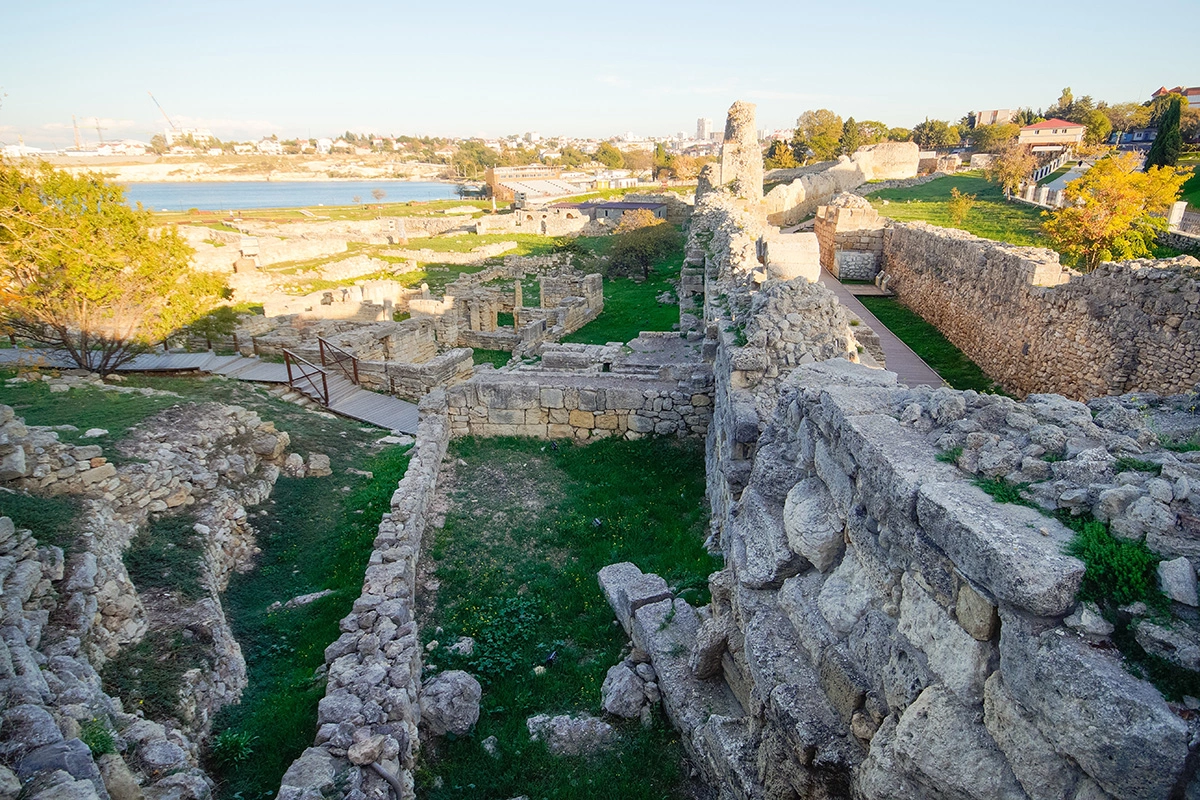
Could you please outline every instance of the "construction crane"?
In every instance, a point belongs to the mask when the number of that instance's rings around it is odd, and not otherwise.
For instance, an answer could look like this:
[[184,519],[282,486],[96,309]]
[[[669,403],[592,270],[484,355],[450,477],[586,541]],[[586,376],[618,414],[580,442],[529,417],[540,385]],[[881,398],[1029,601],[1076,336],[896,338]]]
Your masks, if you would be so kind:
[[82,146],[81,137],[75,115],[72,115],[72,119],[74,134],[74,149],[77,151],[82,151]]
[[102,134],[102,130],[106,130],[108,128],[101,128],[99,117],[94,117],[95,129],[96,129],[100,145],[104,145],[104,142]]
[[148,91],[148,94],[160,111],[170,127],[174,131],[178,131],[179,128],[172,120],[150,91]]

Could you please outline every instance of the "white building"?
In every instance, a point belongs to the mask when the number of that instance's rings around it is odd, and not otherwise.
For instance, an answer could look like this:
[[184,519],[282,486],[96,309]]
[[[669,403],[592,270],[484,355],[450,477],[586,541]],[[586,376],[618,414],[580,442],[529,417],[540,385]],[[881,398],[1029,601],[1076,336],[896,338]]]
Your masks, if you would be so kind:
[[257,143],[256,148],[259,153],[270,155],[283,155],[283,150],[282,144],[277,140],[268,138],[264,138]]
[[316,144],[316,152],[319,154],[328,154],[331,152],[333,145],[333,140],[329,138],[318,138]]
[[181,144],[190,136],[193,142],[197,145],[203,145],[217,138],[207,129],[181,128],[171,128],[164,130],[164,135],[168,147],[172,147],[177,144]]
[[711,137],[713,129],[712,118],[700,118],[697,120],[696,133],[696,139],[702,141],[708,141]]

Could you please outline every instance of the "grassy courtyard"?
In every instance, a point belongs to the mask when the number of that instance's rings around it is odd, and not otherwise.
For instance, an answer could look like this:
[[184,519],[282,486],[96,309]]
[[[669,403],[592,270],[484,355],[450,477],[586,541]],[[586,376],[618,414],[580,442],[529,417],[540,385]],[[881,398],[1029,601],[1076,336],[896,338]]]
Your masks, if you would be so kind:
[[[985,180],[981,172],[973,171],[938,178],[923,185],[900,189],[886,189],[871,194],[867,198],[881,214],[901,222],[921,221],[942,227],[959,228],[980,237],[1022,246],[1051,247],[1050,240],[1041,233],[1041,210],[1033,206],[1006,201],[1000,187]],[[960,227],[953,224],[949,203],[953,187],[962,193],[976,196],[976,202]]]
[[[694,604],[707,601],[706,578],[720,563],[702,549],[706,520],[703,443],[661,439],[632,442],[611,439],[585,446],[528,439],[464,439],[453,443],[451,457],[457,459],[456,476],[447,488],[449,506],[443,527],[429,529],[427,563],[439,585],[432,606],[422,610],[423,640],[440,642],[425,660],[439,669],[465,669],[477,676],[484,687],[480,720],[471,736],[423,742],[424,759],[417,774],[417,795],[434,800],[457,798],[620,798],[654,800],[682,797],[682,748],[676,734],[659,714],[649,730],[635,721],[618,723],[619,743],[611,752],[591,757],[554,756],[529,738],[525,719],[538,713],[600,712],[600,687],[608,668],[618,662],[626,640],[596,581],[597,570],[610,563],[631,560],[645,571],[657,572]],[[444,648],[462,634],[477,640],[473,656],[454,656]],[[481,743],[495,735],[497,752],[490,756]]]

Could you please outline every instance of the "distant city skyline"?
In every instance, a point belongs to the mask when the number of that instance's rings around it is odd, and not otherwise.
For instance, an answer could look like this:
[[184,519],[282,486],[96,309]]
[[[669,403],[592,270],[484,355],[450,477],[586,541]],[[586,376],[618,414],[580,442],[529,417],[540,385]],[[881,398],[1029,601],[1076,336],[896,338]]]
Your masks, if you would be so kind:
[[[906,4],[861,2],[850,15],[827,3],[784,7],[768,3],[663,2],[652,6],[616,0],[600,8],[549,3],[382,6],[359,11],[310,2],[212,2],[196,6],[140,0],[105,4],[48,0],[5,9],[6,42],[0,54],[0,141],[55,149],[73,143],[72,114],[86,143],[95,143],[97,118],[104,139],[148,139],[167,125],[147,93],[151,91],[179,127],[206,128],[223,140],[334,136],[346,130],[383,134],[494,137],[539,130],[543,137],[667,136],[696,130],[698,119],[709,118],[720,132],[728,105],[739,99],[757,103],[760,129],[790,128],[806,109],[829,108],[841,115],[909,127],[927,117],[955,121],[971,110],[1053,105],[1063,87],[1110,102],[1144,101],[1161,85],[1200,85],[1200,65],[1186,39],[1156,38],[1155,48],[1137,48],[1127,3],[1066,1],[1048,16],[1044,3],[1017,0],[1000,10],[927,0]],[[1195,0],[1165,0],[1154,7],[1158,18],[1184,20],[1196,15]]]

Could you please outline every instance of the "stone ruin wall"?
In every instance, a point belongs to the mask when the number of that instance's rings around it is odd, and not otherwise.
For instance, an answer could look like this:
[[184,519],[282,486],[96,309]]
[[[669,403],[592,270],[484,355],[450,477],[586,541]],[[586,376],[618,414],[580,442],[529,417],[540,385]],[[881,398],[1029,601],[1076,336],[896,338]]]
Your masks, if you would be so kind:
[[[1170,557],[1200,558],[1192,525],[1200,508],[1197,460],[1152,448],[1156,439],[1131,401],[1101,410],[1045,394],[1026,403],[968,392],[897,387],[894,375],[855,364],[847,357],[796,365],[749,354],[722,325],[712,292],[735,284],[725,273],[745,270],[737,209],[701,202],[688,251],[705,251],[708,334],[716,384],[707,458],[713,537],[725,553],[727,568],[711,577],[712,605],[695,610],[628,564],[607,568],[599,577],[619,620],[654,661],[668,714],[683,734],[684,743],[720,797],[1031,798],[1174,797],[1197,788],[1189,747],[1196,723],[1125,669],[1112,647],[1095,646],[1097,617],[1074,601],[1084,565],[1061,552],[1070,531],[1032,509],[995,503],[955,467],[937,458],[943,447],[965,444],[959,465],[966,473],[1040,482],[1036,499],[1052,508],[1092,502],[1094,514]],[[1160,483],[1117,484],[1109,451],[1145,454],[1164,464]],[[1036,456],[1055,447],[1066,457],[1055,465]]]
[[419,752],[420,696],[422,677],[422,652],[415,619],[417,565],[429,509],[436,490],[439,469],[450,439],[444,392],[432,391],[420,402],[420,421],[409,464],[391,499],[391,511],[382,517],[361,592],[351,611],[340,623],[342,634],[325,651],[328,680],[324,698],[319,702],[317,740],[286,771],[278,795],[279,800],[306,800],[317,797],[354,796],[376,800],[413,796],[413,772]]
[[819,243],[821,267],[841,280],[874,280],[883,251],[884,229],[886,223],[868,202],[857,195],[844,194],[838,196],[829,204],[818,207],[814,224],[814,232]]
[[[232,572],[248,568],[257,550],[245,507],[263,502],[272,490],[289,437],[250,411],[216,404],[171,408],[148,420],[121,445],[121,454],[132,461],[118,467],[106,459],[98,445],[73,445],[60,441],[54,429],[24,425],[7,406],[0,406],[0,481],[39,495],[71,494],[81,500],[78,535],[66,558],[59,547],[37,544],[38,531],[17,531],[9,519],[0,517],[0,574],[4,589],[0,674],[5,698],[0,745],[0,779],[11,765],[31,796],[107,797],[105,786],[116,776],[165,796],[187,791],[206,797],[212,783],[197,766],[201,744],[218,709],[237,700],[246,683],[245,662],[226,620],[219,596]],[[174,720],[152,720],[124,711],[119,700],[103,693],[98,672],[105,662],[164,624],[186,626],[206,642],[209,666],[183,675],[179,713]],[[205,592],[197,601],[180,601],[170,593],[138,590],[129,579],[121,556],[151,515],[185,507],[196,516],[196,532],[205,539],[200,580]],[[98,720],[127,745],[124,753],[94,757],[79,739],[81,726]]]
[[992,377],[1015,394],[1055,392],[1077,400],[1138,390],[1170,394],[1191,390],[1200,380],[1200,264],[1188,257],[1159,261],[1146,260],[1103,265],[1084,276],[1062,267],[1053,251],[1012,246],[921,223],[895,224],[886,232],[883,258],[889,286],[901,301],[935,326]]
[[546,439],[569,438],[589,441],[617,435],[631,441],[648,435],[705,436],[711,417],[711,376],[704,373],[677,377],[673,380],[627,374],[603,374],[573,375],[556,372],[499,372],[483,370],[468,380],[446,389],[451,435],[456,436],[529,436]]
[[860,148],[850,157],[842,156],[827,169],[805,173],[787,183],[775,186],[764,197],[768,223],[781,227],[793,225],[814,214],[819,206],[826,203],[839,193],[851,191],[872,180],[902,180],[917,176],[919,149],[913,142],[901,143],[881,143]]

